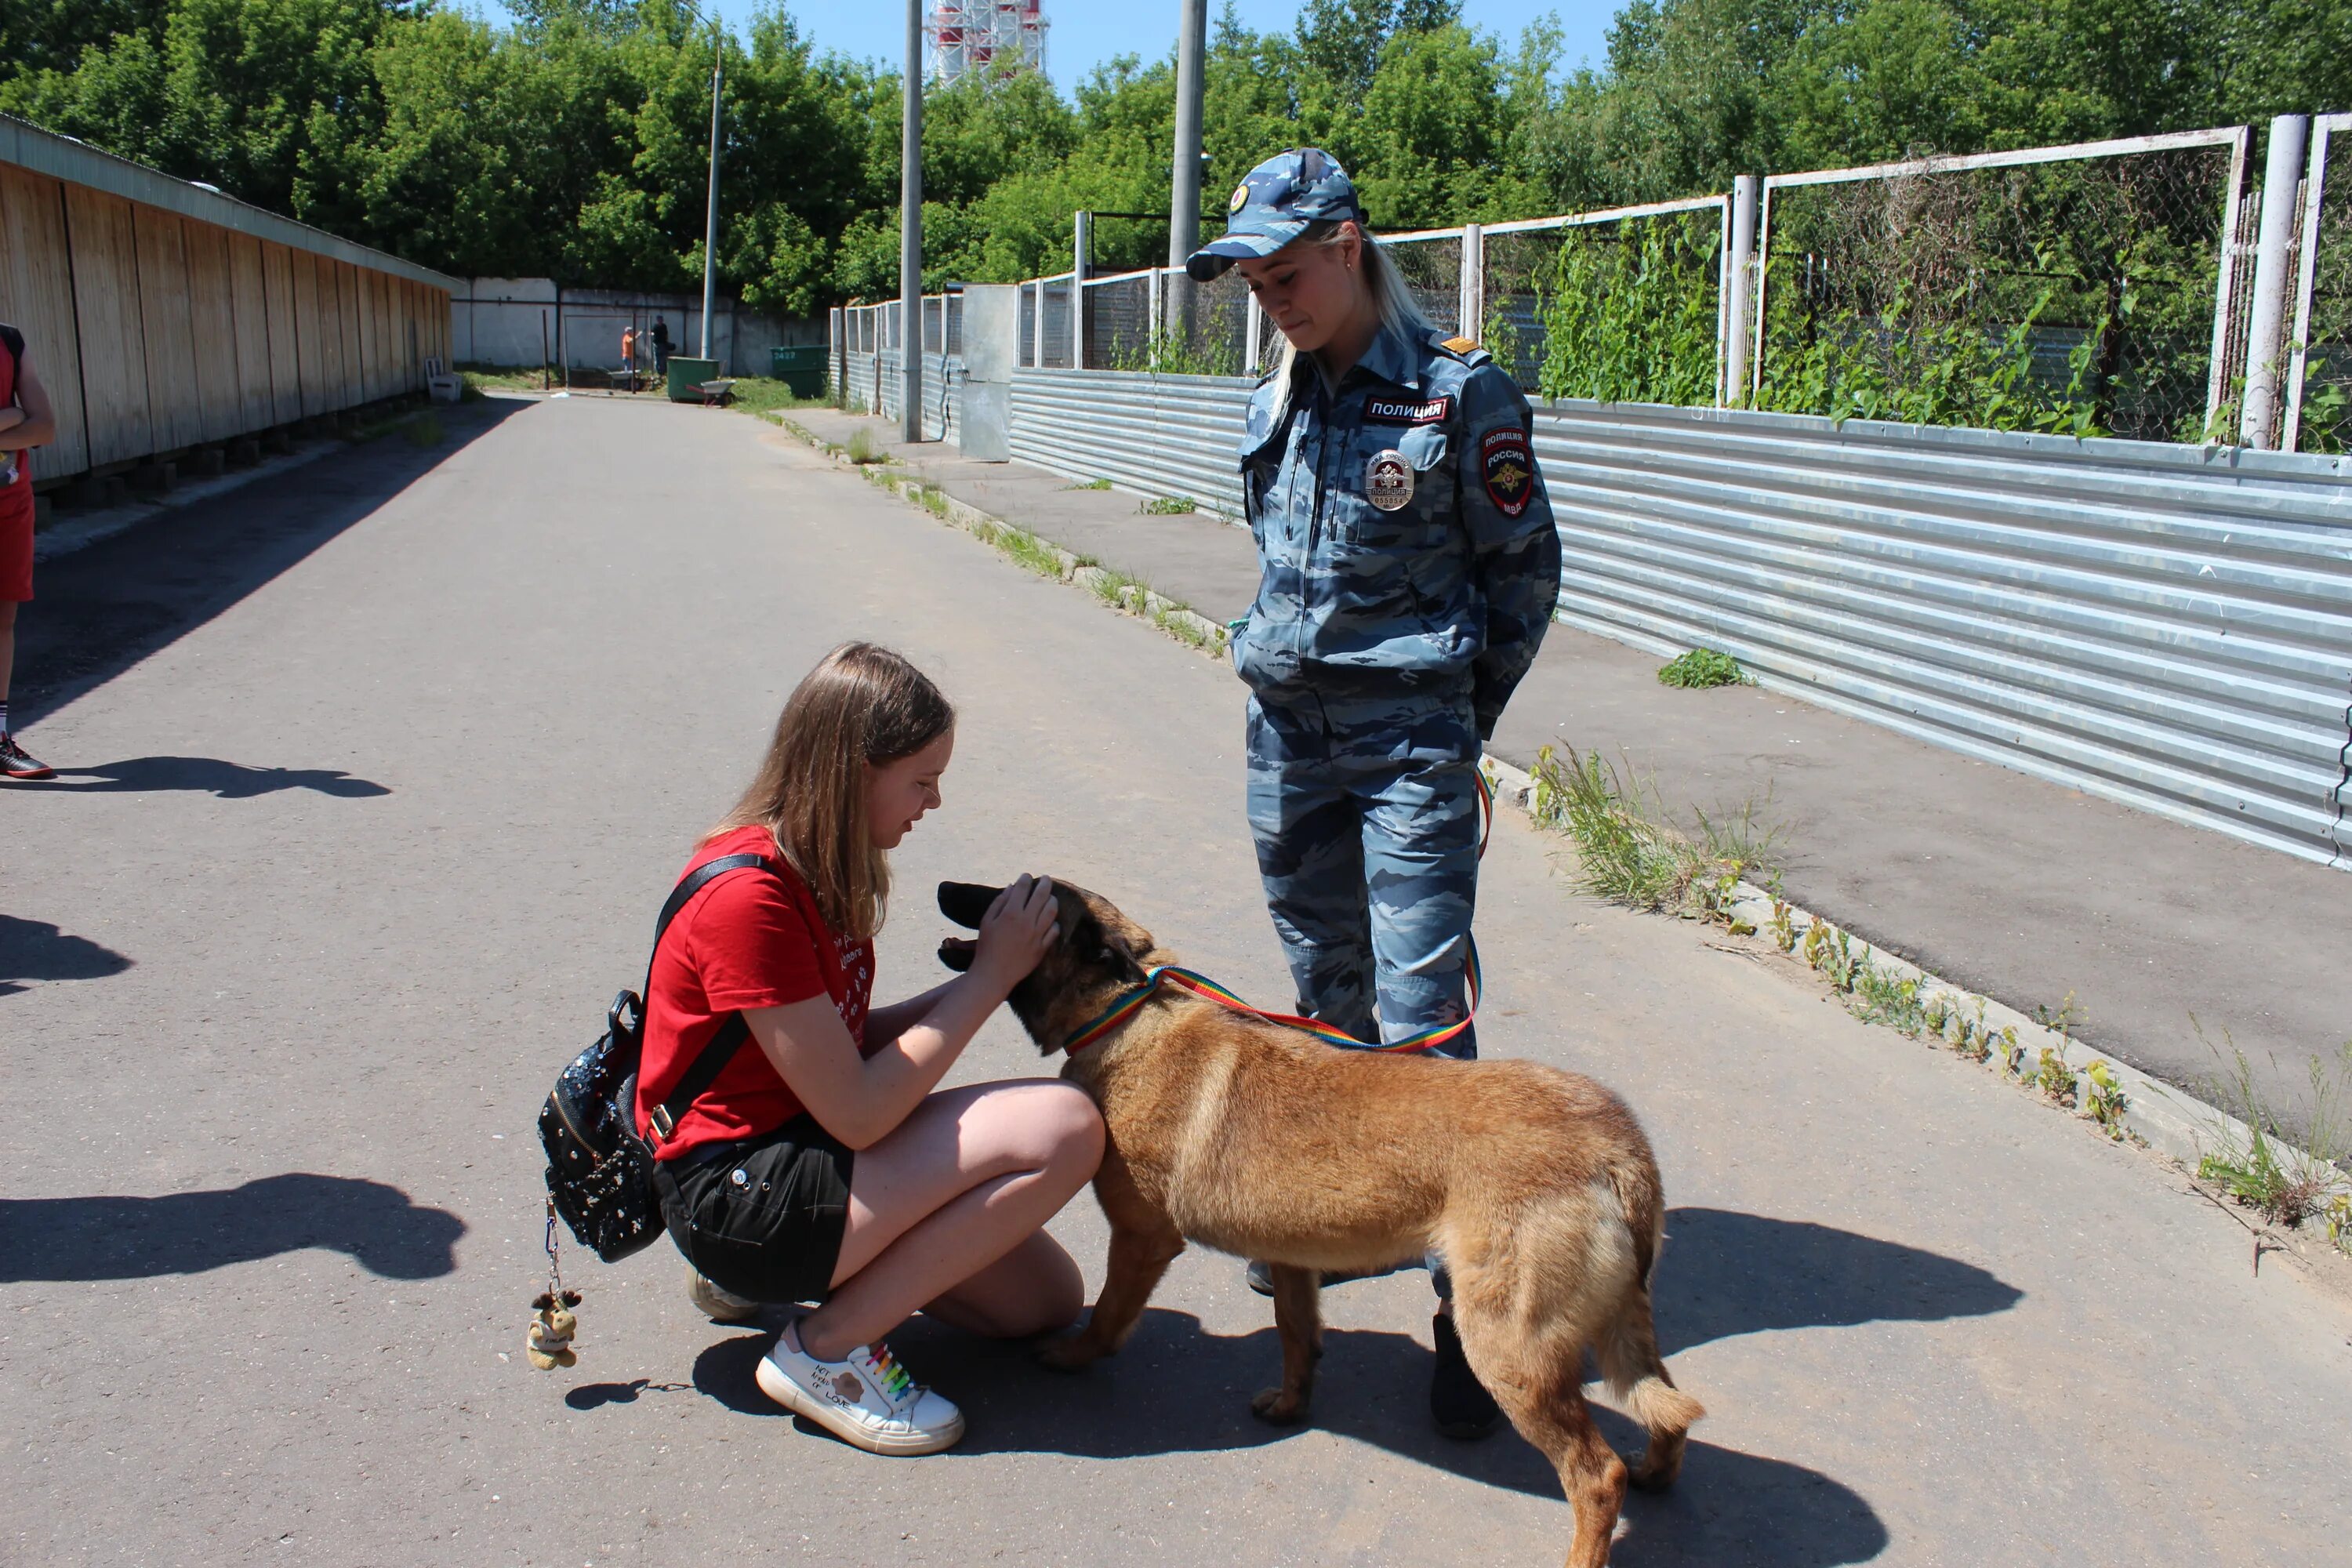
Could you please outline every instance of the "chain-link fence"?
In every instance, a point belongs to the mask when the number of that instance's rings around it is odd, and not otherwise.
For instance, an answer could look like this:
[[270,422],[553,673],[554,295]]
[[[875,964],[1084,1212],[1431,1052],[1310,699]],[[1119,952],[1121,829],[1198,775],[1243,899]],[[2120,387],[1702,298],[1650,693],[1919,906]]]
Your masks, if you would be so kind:
[[1486,350],[1528,392],[1545,396],[1706,406],[1721,400],[1722,285],[1727,201],[1710,197],[1493,227],[1481,234],[1484,315],[1480,338]]
[[1401,236],[1381,239],[1383,249],[1404,279],[1419,307],[1431,322],[1449,335],[1459,332],[1464,239],[1460,230],[1450,230],[1423,235]]
[[1181,272],[1171,272],[1163,279],[1165,327],[1155,363],[1165,373],[1233,376],[1245,374],[1251,303],[1247,287],[1237,269],[1229,268],[1212,283],[1196,283]]
[[1044,279],[1039,284],[1044,319],[1042,367],[1066,369],[1072,366],[1072,343],[1071,308],[1075,287],[1072,278]]
[[2352,446],[2352,114],[2338,114],[2315,120],[2302,226],[2298,302],[2292,342],[2296,375],[2289,413],[2289,447],[2308,452],[2342,453]]
[[1979,158],[1943,160],[1767,179],[1758,407],[1916,422],[2197,441],[2225,421],[2231,401],[2226,359],[2225,238],[2231,231],[2246,142],[2242,132],[2220,132]]
[[1086,367],[1145,371],[1150,367],[1156,299],[1156,274],[1147,271],[1090,281],[1084,286],[1087,310]]

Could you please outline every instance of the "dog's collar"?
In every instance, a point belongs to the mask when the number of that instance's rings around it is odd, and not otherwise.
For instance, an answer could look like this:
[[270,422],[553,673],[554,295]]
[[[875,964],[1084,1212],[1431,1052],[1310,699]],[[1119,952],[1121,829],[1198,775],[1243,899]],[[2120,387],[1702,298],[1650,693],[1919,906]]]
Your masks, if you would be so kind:
[[1481,987],[1481,973],[1474,942],[1469,952],[1466,975],[1469,1005],[1464,1019],[1422,1031],[1402,1040],[1380,1044],[1366,1043],[1327,1023],[1297,1015],[1273,1012],[1251,1006],[1229,989],[1204,975],[1175,965],[1159,965],[1147,972],[1143,983],[1124,994],[1101,1014],[1069,1035],[1063,1048],[1071,1057],[1105,1038],[1127,1023],[1164,984],[1243,1015],[1300,1030],[1342,1048],[1398,1054],[1425,1051],[1450,1043],[1471,1028]]

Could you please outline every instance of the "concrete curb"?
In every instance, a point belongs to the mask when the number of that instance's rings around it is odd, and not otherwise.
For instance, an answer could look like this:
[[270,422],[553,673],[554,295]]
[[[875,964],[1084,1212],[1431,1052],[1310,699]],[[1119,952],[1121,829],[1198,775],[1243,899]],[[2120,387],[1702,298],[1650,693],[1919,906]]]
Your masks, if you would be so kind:
[[247,468],[181,484],[158,499],[131,500],[117,506],[72,514],[37,532],[35,540],[36,563],[51,562],[92,546],[163,513],[240,489],[255,482],[299,468],[349,445],[336,437],[312,440],[290,454],[273,457]]
[[[1915,985],[1920,1003],[1939,999],[1999,1043],[1980,1065],[2023,1087],[2047,1047],[2078,1073],[2098,1060],[2123,1095],[2123,1107],[2111,1124],[2102,1124],[2085,1109],[2062,1106],[2037,1093],[2035,1101],[2118,1140],[2128,1137],[2194,1173],[2207,1150],[2246,1146],[2252,1133],[2242,1120],[2114,1058],[2096,1056],[2065,1036],[2004,1005],[1981,997],[1907,962],[1854,941],[1850,933],[1742,879],[1719,908],[1726,928],[1748,927],[1747,934],[1768,932],[1785,918],[1791,945],[1776,952],[1778,937],[1767,940],[1755,957],[1786,956],[1797,963],[1809,932],[1820,926],[1825,941],[1842,937],[1881,973]],[[1227,628],[1146,589],[1129,585],[1106,590],[1120,578],[1028,531],[879,463],[862,465],[779,412],[771,416],[789,433],[845,467],[958,527],[1028,562],[1055,561],[1062,580],[1088,587],[1108,602],[1152,620],[1179,639],[1214,658],[1225,657]],[[1537,783],[1532,773],[1488,752],[1480,761],[1500,804],[1511,805],[1542,826],[1536,809]],[[2307,1153],[2271,1138],[2284,1163],[2319,1163]],[[1922,1039],[1922,1045],[1969,1060],[1944,1042]]]

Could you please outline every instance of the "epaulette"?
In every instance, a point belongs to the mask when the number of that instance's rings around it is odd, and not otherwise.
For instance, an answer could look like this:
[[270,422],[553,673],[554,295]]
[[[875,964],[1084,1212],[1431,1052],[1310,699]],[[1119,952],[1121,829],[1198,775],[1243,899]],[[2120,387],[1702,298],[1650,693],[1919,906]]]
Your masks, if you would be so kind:
[[1466,337],[1456,336],[1444,340],[1444,347],[1458,354],[1465,355],[1481,348],[1480,342]]
[[1474,368],[1490,362],[1491,358],[1476,341],[1465,336],[1455,336],[1442,340],[1437,345],[1441,350]]

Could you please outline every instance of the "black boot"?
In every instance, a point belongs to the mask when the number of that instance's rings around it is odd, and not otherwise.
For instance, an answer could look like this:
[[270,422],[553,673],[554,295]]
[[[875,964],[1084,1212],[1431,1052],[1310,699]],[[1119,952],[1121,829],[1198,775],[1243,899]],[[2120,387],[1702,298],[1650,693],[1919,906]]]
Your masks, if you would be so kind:
[[1466,1359],[1451,1314],[1442,1311],[1434,1316],[1433,1325],[1436,1356],[1430,1393],[1430,1410],[1441,1433],[1460,1441],[1484,1438],[1494,1431],[1502,1418],[1499,1407],[1476,1377]]

